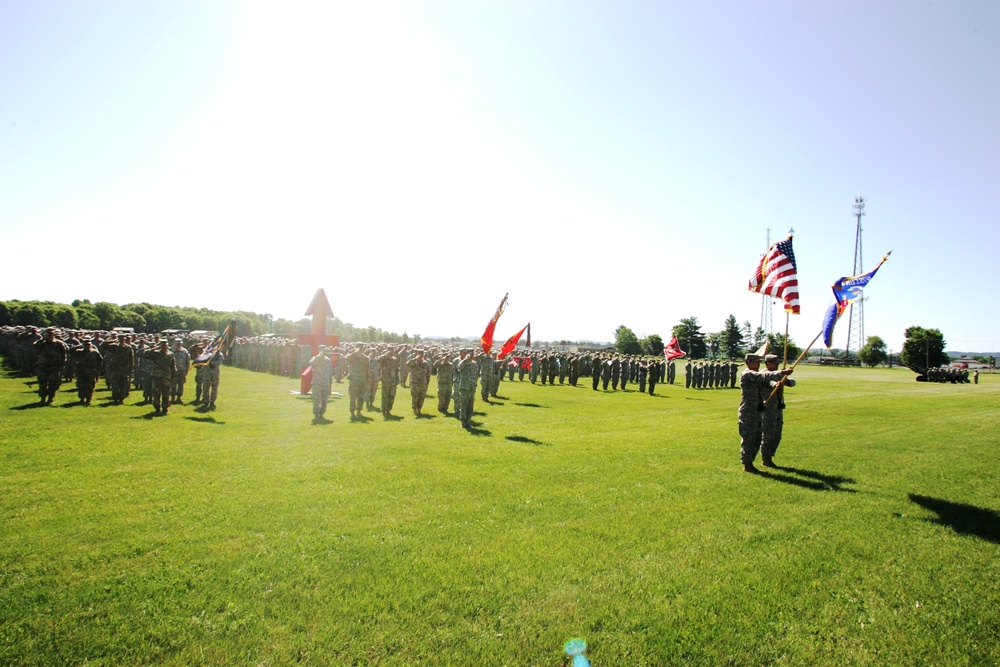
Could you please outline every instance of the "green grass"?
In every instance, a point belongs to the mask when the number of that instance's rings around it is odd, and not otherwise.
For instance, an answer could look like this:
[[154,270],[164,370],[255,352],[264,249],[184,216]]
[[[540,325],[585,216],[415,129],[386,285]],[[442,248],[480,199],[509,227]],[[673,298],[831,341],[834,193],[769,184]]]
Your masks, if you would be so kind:
[[1000,663],[1000,505],[996,472],[1000,459],[1000,379],[983,375],[980,385],[917,385],[910,370],[800,368],[787,397],[785,436],[775,460],[786,468],[762,477],[743,474],[739,466],[735,391],[658,387],[658,396],[504,381],[499,406],[477,403],[476,430],[467,433],[452,417],[413,418],[408,391],[400,388],[395,411],[403,419],[350,422],[345,398],[331,402],[328,425],[312,425],[310,401],[290,394],[294,381],[224,368],[218,410],[206,414],[184,405],[157,419],[132,396],[124,407],[79,406],[65,384],[53,407],[27,408],[36,398],[22,379],[7,372],[0,384],[0,664],[53,665],[188,664],[323,665],[567,665],[561,646],[571,637],[584,637],[593,665],[990,665]]

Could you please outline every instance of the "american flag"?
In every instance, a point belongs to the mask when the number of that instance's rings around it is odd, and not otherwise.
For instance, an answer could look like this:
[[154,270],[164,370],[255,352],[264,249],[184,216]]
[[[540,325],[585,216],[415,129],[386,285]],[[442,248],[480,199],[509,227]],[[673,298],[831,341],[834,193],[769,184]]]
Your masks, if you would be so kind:
[[797,269],[792,246],[792,236],[771,246],[760,262],[749,282],[748,289],[754,292],[766,294],[781,299],[785,302],[785,311],[794,314],[800,314]]

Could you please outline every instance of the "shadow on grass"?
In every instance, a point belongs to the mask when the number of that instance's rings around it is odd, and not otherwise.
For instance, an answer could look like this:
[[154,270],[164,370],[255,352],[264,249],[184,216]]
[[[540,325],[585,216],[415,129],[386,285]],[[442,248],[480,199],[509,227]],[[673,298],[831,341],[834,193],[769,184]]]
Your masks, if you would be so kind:
[[536,408],[546,408],[549,406],[545,406],[535,403],[514,403],[515,406],[523,407]]
[[226,423],[223,421],[219,421],[212,417],[200,417],[188,416],[183,418],[195,422],[217,425],[223,425]]
[[363,415],[352,415],[349,421],[352,423],[368,423],[374,420],[366,415],[362,414]]
[[470,426],[465,429],[472,435],[479,436],[492,437],[492,432],[487,429],[481,428],[475,423],[470,421]]
[[505,439],[509,441],[535,445],[539,446],[546,445],[543,442],[523,436],[506,436]]
[[947,526],[959,534],[974,536],[996,544],[1000,544],[1000,513],[995,511],[979,507],[911,493],[908,498],[913,502],[937,514],[937,518],[924,520]]
[[[776,468],[761,471],[760,475],[769,479],[817,491],[832,491],[852,493],[858,493],[853,489],[843,488],[842,484],[854,484],[855,480],[847,477],[832,475],[827,475],[814,471],[789,467],[780,466]],[[798,477],[782,474],[776,474],[771,470],[798,475]]]
[[383,415],[383,421],[401,421],[405,418],[391,413],[387,415]]
[[37,408],[50,407],[46,404],[37,401],[19,406],[13,406],[9,409],[19,411]]

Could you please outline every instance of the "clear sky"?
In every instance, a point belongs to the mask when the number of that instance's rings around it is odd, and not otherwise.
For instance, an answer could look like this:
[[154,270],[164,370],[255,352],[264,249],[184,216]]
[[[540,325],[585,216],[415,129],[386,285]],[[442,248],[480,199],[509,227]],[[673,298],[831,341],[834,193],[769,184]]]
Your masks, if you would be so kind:
[[[535,340],[612,340],[617,325],[665,337],[682,317],[696,316],[706,332],[721,330],[727,315],[759,325],[762,300],[745,286],[767,244],[794,230],[803,314],[791,317],[791,338],[803,346],[819,331],[834,279],[853,273],[855,196],[866,197],[863,258],[866,271],[889,249],[893,254],[866,290],[865,334],[880,336],[898,352],[908,325],[941,328],[950,350],[1000,351],[995,294],[1000,278],[1000,4],[994,1],[644,2],[543,1],[365,2],[48,1],[0,0],[0,299],[135,302],[255,311],[298,320],[320,286],[343,321],[411,334],[479,336],[505,291],[511,302],[495,334],[501,341],[530,320]],[[845,347],[848,327],[842,320],[833,343]],[[775,331],[784,329],[784,312],[774,306]]]

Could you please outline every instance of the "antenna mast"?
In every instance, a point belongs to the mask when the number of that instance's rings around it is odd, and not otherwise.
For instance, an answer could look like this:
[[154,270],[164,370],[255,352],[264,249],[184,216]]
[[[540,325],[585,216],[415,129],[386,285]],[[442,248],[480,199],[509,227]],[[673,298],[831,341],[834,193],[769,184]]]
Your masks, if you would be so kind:
[[[845,355],[849,359],[852,348],[858,353],[865,343],[864,334],[863,297],[850,304],[849,312],[848,340]],[[865,201],[863,197],[856,197],[853,209],[857,221],[856,228],[856,236],[853,271],[852,275],[856,276],[863,273],[862,242],[862,225],[861,220],[865,213]]]
[[[773,303],[772,299],[769,295],[762,293],[762,304],[760,324],[760,329],[767,334],[771,334],[773,326],[772,319],[772,307]],[[766,229],[766,240],[765,255],[769,250],[771,245],[770,240],[770,228]]]

